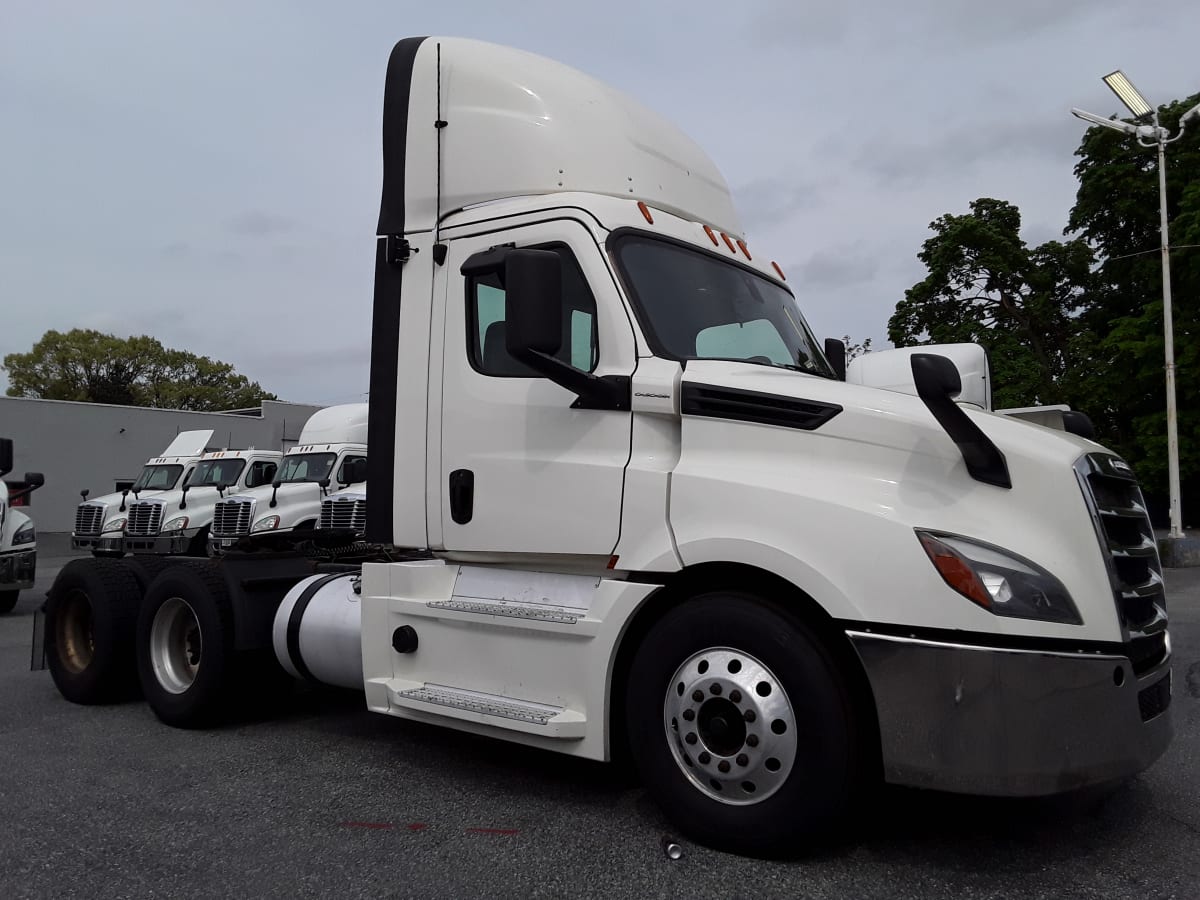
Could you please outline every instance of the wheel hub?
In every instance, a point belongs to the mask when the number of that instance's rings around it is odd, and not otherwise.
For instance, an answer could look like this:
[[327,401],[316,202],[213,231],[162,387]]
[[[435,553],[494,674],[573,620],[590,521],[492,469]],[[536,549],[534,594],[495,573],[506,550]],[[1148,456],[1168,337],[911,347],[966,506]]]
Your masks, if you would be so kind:
[[72,590],[66,596],[56,621],[55,635],[56,651],[63,666],[69,671],[75,674],[83,672],[92,662],[94,655],[93,615],[91,603],[86,593],[78,590]]
[[781,682],[763,663],[751,655],[731,648],[715,647],[693,654],[678,668],[670,681],[664,704],[664,727],[673,757],[686,777],[704,794],[724,804],[747,805],[761,802],[778,790],[791,772],[796,759],[797,737],[795,714]]
[[160,685],[170,693],[179,694],[188,690],[194,682],[202,661],[203,647],[202,633],[195,612],[187,602],[177,597],[172,597],[162,604],[155,614],[151,629],[150,642],[150,656],[156,678]]

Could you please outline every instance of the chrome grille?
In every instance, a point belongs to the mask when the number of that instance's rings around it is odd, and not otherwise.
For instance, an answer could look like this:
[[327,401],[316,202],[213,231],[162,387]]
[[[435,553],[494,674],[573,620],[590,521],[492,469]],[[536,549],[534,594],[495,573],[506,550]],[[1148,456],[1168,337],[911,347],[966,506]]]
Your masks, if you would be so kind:
[[318,527],[324,529],[331,529],[352,530],[357,533],[365,531],[366,511],[366,499],[349,497],[326,498],[322,503]]
[[1102,547],[1105,551],[1116,604],[1122,624],[1131,635],[1157,632],[1166,626],[1166,604],[1162,570],[1154,534],[1140,489],[1131,469],[1122,459],[1105,454],[1093,453],[1082,457],[1076,465],[1076,471],[1087,498]]
[[74,534],[84,536],[99,535],[103,526],[104,512],[104,505],[85,503],[78,506],[75,519]]
[[136,502],[128,505],[128,520],[125,533],[130,536],[150,536],[157,535],[162,525],[162,504],[147,502]]
[[211,530],[212,536],[223,537],[229,537],[245,535],[249,533],[252,514],[253,500],[232,498],[220,501],[216,504]]

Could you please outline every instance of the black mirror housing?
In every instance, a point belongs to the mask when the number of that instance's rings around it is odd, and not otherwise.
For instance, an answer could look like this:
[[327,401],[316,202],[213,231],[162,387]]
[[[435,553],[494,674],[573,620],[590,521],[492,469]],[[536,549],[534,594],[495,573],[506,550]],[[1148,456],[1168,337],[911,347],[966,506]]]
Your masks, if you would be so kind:
[[845,343],[841,339],[827,338],[824,341],[824,353],[839,381],[845,381],[847,360]]
[[0,438],[0,478],[12,471],[13,463],[13,443],[11,439],[5,438]]
[[559,352],[562,340],[562,281],[561,262],[557,253],[541,250],[522,249],[509,251],[505,259],[505,333],[506,349],[517,359],[526,359],[529,351],[550,355]]
[[31,491],[45,485],[45,481],[44,474],[40,472],[26,472],[24,479],[27,488]]
[[346,461],[342,468],[343,479],[339,483],[350,484],[358,483],[366,480],[367,476],[367,461],[364,459],[354,459]]

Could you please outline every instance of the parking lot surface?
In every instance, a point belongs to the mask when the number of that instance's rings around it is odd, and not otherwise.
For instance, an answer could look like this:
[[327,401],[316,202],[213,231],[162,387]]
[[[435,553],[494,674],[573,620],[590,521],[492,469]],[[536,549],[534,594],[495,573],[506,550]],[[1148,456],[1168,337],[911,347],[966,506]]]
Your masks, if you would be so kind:
[[29,671],[33,611],[66,558],[42,556],[38,584],[0,624],[0,897],[402,897],[537,896],[879,898],[1200,898],[1200,569],[1167,571],[1174,651],[1174,745],[1147,773],[1115,789],[1047,801],[1001,801],[889,788],[852,838],[830,847],[800,848],[794,860],[766,861],[722,854],[680,839],[682,858],[668,860],[660,842],[673,833],[641,788],[613,768],[367,713],[358,694],[307,692],[282,702],[273,718],[206,731],[179,731],[162,726],[142,702],[83,708],[62,700],[46,671]]

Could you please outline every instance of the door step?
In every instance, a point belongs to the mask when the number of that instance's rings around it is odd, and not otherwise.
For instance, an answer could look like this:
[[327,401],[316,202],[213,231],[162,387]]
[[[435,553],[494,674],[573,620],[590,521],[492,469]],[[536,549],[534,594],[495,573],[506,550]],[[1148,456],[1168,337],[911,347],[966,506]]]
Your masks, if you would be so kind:
[[395,679],[389,682],[389,699],[394,706],[462,720],[561,739],[582,739],[586,734],[587,717],[575,710],[437,684],[408,682]]
[[574,625],[585,615],[585,611],[576,611],[510,603],[454,599],[445,601],[432,601],[427,603],[428,608],[474,613],[485,615],[518,618]]

